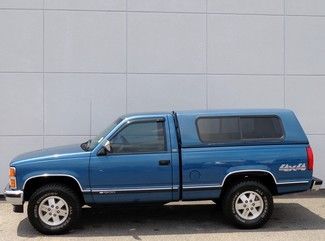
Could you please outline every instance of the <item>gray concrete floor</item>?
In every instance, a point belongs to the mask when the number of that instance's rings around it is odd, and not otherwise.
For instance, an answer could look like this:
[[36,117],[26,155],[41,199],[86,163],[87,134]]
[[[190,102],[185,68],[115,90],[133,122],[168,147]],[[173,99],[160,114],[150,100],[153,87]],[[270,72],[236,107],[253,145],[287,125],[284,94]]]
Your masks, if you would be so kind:
[[224,222],[221,211],[217,209],[215,204],[209,201],[172,203],[165,205],[126,207],[85,208],[78,228],[65,235],[57,236],[44,236],[35,231],[28,221],[26,213],[20,214],[13,213],[11,205],[0,201],[0,240],[78,240],[82,239],[87,240],[188,240],[253,240],[286,240],[290,241],[309,240],[325,241],[325,191],[315,195],[288,195],[275,199],[275,208],[272,218],[263,228],[255,230],[240,230],[233,227]]

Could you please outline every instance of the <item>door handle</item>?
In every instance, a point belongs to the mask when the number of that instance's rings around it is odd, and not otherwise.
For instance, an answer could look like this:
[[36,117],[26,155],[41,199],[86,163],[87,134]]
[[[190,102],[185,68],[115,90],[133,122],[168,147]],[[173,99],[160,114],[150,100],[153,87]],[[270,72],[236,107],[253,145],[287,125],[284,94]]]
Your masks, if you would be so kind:
[[164,166],[166,166],[170,164],[170,160],[159,160],[159,165]]

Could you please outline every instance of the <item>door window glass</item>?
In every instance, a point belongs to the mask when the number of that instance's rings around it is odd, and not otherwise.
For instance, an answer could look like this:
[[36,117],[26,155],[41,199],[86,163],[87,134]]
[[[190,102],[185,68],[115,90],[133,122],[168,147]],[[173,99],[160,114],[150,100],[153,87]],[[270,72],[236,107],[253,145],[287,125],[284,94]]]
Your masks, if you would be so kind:
[[158,152],[165,151],[166,149],[165,131],[164,126],[164,122],[160,121],[159,122],[154,121],[150,122],[138,122],[130,124],[124,128],[114,136],[111,140],[111,153],[135,153]]

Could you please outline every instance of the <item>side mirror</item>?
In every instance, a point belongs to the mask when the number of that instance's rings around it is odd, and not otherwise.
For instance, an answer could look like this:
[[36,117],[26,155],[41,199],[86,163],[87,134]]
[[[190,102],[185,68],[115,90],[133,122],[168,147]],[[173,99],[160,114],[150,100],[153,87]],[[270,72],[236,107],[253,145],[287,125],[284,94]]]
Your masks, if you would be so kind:
[[104,148],[109,152],[111,152],[111,142],[108,140],[107,140],[104,145]]

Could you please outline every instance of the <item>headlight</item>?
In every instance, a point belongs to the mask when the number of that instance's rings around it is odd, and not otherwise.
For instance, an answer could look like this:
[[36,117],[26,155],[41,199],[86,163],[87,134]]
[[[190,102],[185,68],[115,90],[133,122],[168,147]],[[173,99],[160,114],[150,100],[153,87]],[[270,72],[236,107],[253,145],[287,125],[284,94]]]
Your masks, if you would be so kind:
[[16,171],[15,167],[10,167],[9,170],[9,186],[11,189],[15,189],[17,188],[16,177]]

